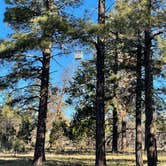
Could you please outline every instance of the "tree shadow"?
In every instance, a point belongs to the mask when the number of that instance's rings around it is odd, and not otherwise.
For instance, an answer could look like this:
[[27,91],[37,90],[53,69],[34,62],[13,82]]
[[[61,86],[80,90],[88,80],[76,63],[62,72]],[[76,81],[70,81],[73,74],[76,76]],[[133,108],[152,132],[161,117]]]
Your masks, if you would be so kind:
[[[62,158],[58,158],[58,160],[55,155],[55,158],[51,158],[46,161],[44,165],[45,166],[93,166],[94,164],[94,159],[86,158],[66,158],[62,156]],[[28,157],[23,156],[19,156],[13,157],[15,156],[7,156],[3,155],[5,156],[1,156],[0,162],[0,166],[31,166],[32,164],[32,157],[26,156]],[[134,166],[135,164],[135,159],[125,159],[119,158],[122,156],[118,156],[120,157],[116,159],[107,159],[107,165],[116,166]],[[144,164],[148,163],[145,160],[144,159]],[[160,164],[164,163],[160,161],[159,161]]]
[[[44,164],[44,166],[88,166],[88,165],[81,162],[81,159],[80,161],[78,160],[73,160],[75,161],[69,160],[71,161],[63,160],[47,160]],[[24,159],[26,158],[19,159],[19,157],[16,159],[7,160],[5,159],[0,159],[0,166],[32,166],[32,160],[30,159]]]
[[14,160],[6,160],[0,159],[0,165],[3,166],[28,166],[32,165],[32,161],[30,160],[24,159],[26,160],[15,159],[17,160],[12,159]]

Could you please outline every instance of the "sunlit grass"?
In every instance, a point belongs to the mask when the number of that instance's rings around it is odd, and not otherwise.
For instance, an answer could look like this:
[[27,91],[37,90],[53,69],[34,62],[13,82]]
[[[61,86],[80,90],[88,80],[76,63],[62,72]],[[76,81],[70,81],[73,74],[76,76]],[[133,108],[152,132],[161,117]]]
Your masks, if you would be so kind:
[[[72,154],[67,153],[63,154],[48,154],[46,155],[47,159],[47,161],[45,164],[45,166],[94,166],[94,164],[95,156],[91,154]],[[0,166],[30,166],[32,162],[33,157],[33,153],[25,154],[18,154],[15,156],[12,154],[8,154],[0,153]],[[109,154],[111,153],[107,154],[107,165],[114,166],[135,166],[135,157],[133,153],[129,154]],[[159,166],[166,166],[166,155],[162,154],[164,155],[159,155],[158,160],[159,158]],[[146,157],[145,155],[143,156],[145,165],[146,165],[145,159],[146,161]]]

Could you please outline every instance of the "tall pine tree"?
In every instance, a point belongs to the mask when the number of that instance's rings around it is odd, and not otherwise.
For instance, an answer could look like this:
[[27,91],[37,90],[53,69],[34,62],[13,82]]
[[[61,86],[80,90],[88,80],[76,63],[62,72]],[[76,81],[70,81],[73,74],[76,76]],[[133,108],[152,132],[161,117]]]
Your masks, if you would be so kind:
[[[97,36],[97,41],[96,48],[97,52],[96,65],[97,76],[96,79],[97,83],[96,88],[96,158],[95,165],[98,166],[105,166],[106,164],[105,144],[105,115],[104,92],[105,84],[104,71],[105,49],[105,34],[104,34]],[[98,3],[98,22],[100,26],[104,26],[105,24],[105,0],[99,0]]]

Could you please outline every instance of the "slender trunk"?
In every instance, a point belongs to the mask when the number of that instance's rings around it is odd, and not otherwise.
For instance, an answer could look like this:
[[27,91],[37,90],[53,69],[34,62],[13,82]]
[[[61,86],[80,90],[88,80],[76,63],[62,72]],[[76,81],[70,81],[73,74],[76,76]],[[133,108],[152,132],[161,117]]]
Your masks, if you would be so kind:
[[146,129],[147,125],[145,120],[145,131],[144,144],[144,150],[146,153],[147,149],[147,127]]
[[145,30],[145,49],[144,54],[145,72],[145,105],[146,123],[145,128],[146,126],[147,142],[147,152],[148,166],[156,166],[157,164],[157,160],[156,162],[157,157],[156,154],[157,154],[156,150],[157,151],[155,144],[156,143],[155,136],[154,117],[154,109],[153,90],[153,78],[152,65],[151,46],[151,35],[150,30]]
[[148,151],[147,150],[147,143],[148,145],[147,140],[147,129],[146,116],[146,112],[145,114],[145,125],[144,138],[144,152]]
[[[118,113],[117,106],[114,102],[113,105],[113,131],[112,146],[112,152],[117,152],[118,150]],[[113,70],[114,74],[116,77],[114,79],[114,100],[117,100],[118,83],[117,81],[118,65],[118,51],[116,47],[115,52],[114,64],[114,68]],[[116,40],[118,40],[118,34],[116,34]]]
[[34,165],[37,166],[41,166],[43,161],[45,161],[45,139],[46,127],[47,109],[48,91],[49,81],[49,77],[50,59],[50,49],[45,49],[43,52],[43,63],[42,70],[41,81],[40,98],[39,108],[38,119],[37,132],[36,141],[34,157]]
[[136,162],[136,166],[143,166],[142,149],[142,135],[141,118],[142,102],[142,80],[141,82],[142,78],[142,47],[140,41],[140,34],[138,34],[138,38],[137,55],[137,69],[136,74],[137,78],[136,89],[136,141],[135,148]]
[[112,152],[115,152],[115,154],[118,150],[118,116],[116,107],[114,107],[113,110],[113,130],[112,145]]
[[[105,81],[104,76],[104,68],[105,50],[105,44],[104,37],[98,36],[97,41],[96,47],[97,51],[97,59],[96,63],[97,77],[96,99],[96,158],[95,165],[98,166],[105,166],[106,164],[105,144],[105,119],[104,92],[104,85]],[[98,22],[100,25],[104,25],[105,23],[105,0],[99,0],[98,5]]]
[[125,117],[122,117],[122,149],[121,147],[122,151],[125,151],[127,146],[127,142],[126,131],[126,122]]

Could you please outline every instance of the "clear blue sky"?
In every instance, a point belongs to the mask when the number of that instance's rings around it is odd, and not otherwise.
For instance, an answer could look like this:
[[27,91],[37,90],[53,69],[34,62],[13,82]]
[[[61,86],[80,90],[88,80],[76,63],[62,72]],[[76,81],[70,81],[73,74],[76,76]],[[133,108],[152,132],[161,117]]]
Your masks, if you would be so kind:
[[[75,72],[74,71],[79,62],[76,62],[74,58],[74,51],[73,49],[73,53],[69,55],[58,57],[58,56],[55,58],[58,63],[57,63],[53,60],[52,59],[51,66],[51,81],[53,84],[60,85],[61,83],[62,76],[66,68],[70,68],[71,72]],[[88,11],[90,14],[91,19],[95,21],[97,20],[97,0],[84,0],[84,5],[77,9],[73,9],[69,12],[75,13],[73,14],[79,17],[83,16]],[[3,22],[5,9],[5,4],[4,0],[1,1],[0,10],[0,39],[4,39],[8,37],[8,36],[11,32],[10,26]],[[66,108],[66,113],[68,117],[72,117],[71,116],[73,113],[73,108],[69,107]],[[4,96],[0,91],[0,104],[3,100]],[[7,72],[7,67],[2,73],[2,70],[0,76],[5,75],[3,74]],[[89,55],[84,55],[84,57],[87,57]],[[56,52],[55,53],[56,55]]]

